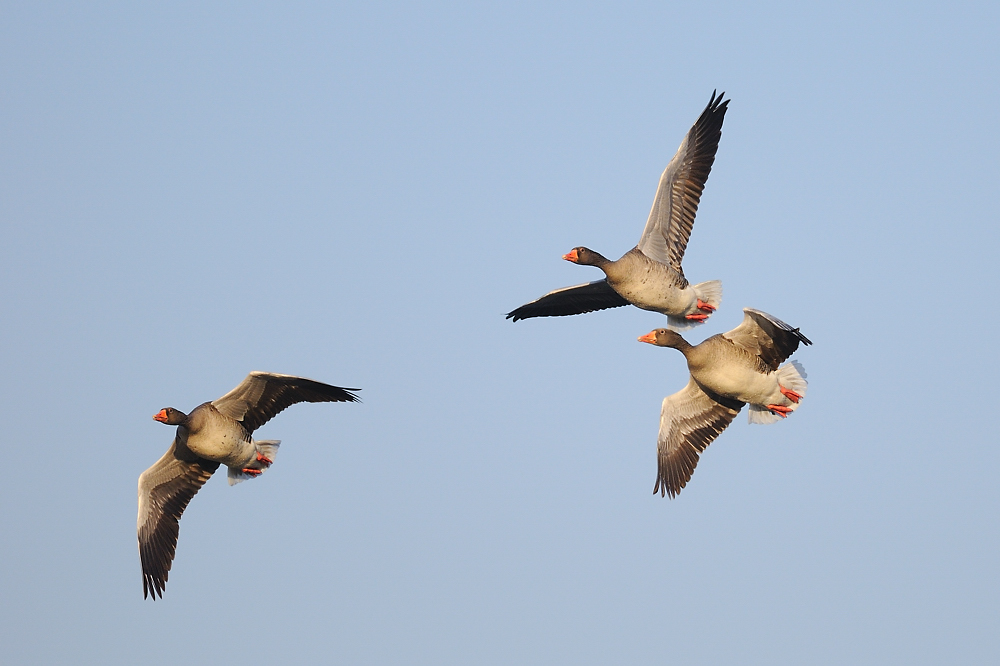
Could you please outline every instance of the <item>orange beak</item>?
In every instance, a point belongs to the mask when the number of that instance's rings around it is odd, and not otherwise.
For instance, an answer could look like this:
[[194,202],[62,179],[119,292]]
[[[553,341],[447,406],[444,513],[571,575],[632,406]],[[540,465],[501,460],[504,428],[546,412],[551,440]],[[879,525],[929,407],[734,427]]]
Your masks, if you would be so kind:
[[565,260],[570,261],[574,263],[578,263],[578,256],[577,251],[578,250],[574,249],[561,257]]
[[655,344],[655,330],[638,338],[638,341],[653,344]]
[[158,413],[153,416],[153,419],[164,424],[167,420],[167,414],[166,409],[161,409]]

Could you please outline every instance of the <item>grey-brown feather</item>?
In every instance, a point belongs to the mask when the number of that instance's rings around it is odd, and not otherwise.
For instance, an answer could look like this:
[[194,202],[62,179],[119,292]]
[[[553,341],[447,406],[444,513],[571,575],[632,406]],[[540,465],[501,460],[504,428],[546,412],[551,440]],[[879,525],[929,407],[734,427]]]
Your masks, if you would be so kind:
[[758,357],[768,371],[774,371],[795,352],[800,343],[811,346],[812,342],[801,333],[798,328],[794,328],[779,319],[761,311],[750,308],[744,308],[744,321],[734,329],[721,335],[727,340],[745,349],[755,356]]
[[638,246],[646,255],[665,263],[683,276],[682,263],[702,194],[713,165],[721,137],[721,131],[729,100],[722,101],[723,93],[717,96],[714,91],[710,102],[686,135],[680,148],[662,175],[652,209]]
[[301,377],[256,371],[249,374],[239,386],[212,403],[220,412],[242,423],[248,434],[253,432],[289,406],[302,402],[358,402],[359,398],[352,391],[360,390],[333,386]]
[[190,501],[219,466],[219,463],[203,459],[190,452],[182,441],[175,440],[169,450],[159,461],[140,476],[139,483],[140,508],[145,508],[138,527],[138,544],[142,569],[144,598],[151,593],[154,599],[162,594],[175,553],[179,530],[179,520]]
[[699,460],[700,453],[725,430],[742,408],[744,403],[705,392],[692,378],[685,388],[664,400],[661,416],[661,429],[658,441],[658,470],[653,492],[674,497],[680,493],[690,479]]

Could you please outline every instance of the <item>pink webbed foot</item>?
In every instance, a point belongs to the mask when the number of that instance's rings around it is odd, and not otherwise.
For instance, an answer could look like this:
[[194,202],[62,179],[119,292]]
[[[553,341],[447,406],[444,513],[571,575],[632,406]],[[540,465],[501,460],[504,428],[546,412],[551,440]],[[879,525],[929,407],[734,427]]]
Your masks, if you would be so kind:
[[685,316],[685,319],[690,320],[697,321],[701,322],[706,320],[710,316],[707,314],[689,314]]
[[786,388],[779,385],[779,389],[782,394],[791,401],[797,404],[803,397],[803,396],[791,390]]
[[698,309],[710,314],[716,310],[716,307],[699,299],[697,299],[696,305]]
[[792,408],[774,404],[770,404],[766,406],[768,410],[782,418],[787,418],[788,414],[794,410]]

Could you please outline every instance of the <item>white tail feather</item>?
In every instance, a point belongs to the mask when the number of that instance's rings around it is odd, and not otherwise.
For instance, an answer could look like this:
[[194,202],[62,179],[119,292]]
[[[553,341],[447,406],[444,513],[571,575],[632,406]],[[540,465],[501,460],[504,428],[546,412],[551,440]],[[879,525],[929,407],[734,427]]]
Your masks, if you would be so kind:
[[230,486],[235,485],[248,479],[255,478],[261,475],[244,472],[243,469],[249,469],[260,470],[261,473],[270,467],[276,457],[277,452],[280,445],[280,440],[261,440],[259,441],[254,441],[256,451],[271,462],[267,462],[260,460],[253,460],[242,468],[228,467],[228,482]]
[[770,424],[782,420],[782,417],[772,412],[765,407],[760,405],[750,404],[748,412],[748,420],[750,424]]
[[[712,280],[692,286],[696,298],[709,305],[718,308],[722,299],[722,283],[718,280]],[[707,319],[699,321],[686,319],[684,315],[678,316],[667,315],[668,328],[677,332],[684,332],[704,323]],[[707,314],[691,305],[691,309],[683,314],[690,314],[694,313]]]
[[791,361],[791,362],[779,368],[777,372],[777,378],[780,385],[792,391],[805,398],[808,383],[806,382],[807,374],[802,365],[797,361]]
[[[806,380],[806,370],[797,360],[779,367],[776,375],[778,385],[797,393],[804,399],[806,395],[806,388],[810,385]],[[783,417],[776,414],[763,405],[755,405],[751,404],[747,416],[751,423],[757,423],[766,424],[781,421]],[[776,404],[787,407],[794,412],[803,401],[794,402],[782,395]]]
[[688,320],[683,317],[678,317],[667,315],[667,328],[677,332],[682,333],[691,329],[704,323],[703,321],[698,321]]
[[693,287],[697,298],[710,305],[717,308],[721,305],[722,295],[722,283],[719,279],[695,284]]
[[[780,386],[796,393],[804,399],[807,389],[806,372],[801,364],[797,361],[793,361],[781,367],[776,371],[777,382]],[[784,418],[768,410],[766,406],[751,404],[748,411],[748,419],[750,424],[771,424]],[[789,408],[791,411],[795,411],[802,402],[796,403],[784,396],[780,396],[782,401],[775,403]]]

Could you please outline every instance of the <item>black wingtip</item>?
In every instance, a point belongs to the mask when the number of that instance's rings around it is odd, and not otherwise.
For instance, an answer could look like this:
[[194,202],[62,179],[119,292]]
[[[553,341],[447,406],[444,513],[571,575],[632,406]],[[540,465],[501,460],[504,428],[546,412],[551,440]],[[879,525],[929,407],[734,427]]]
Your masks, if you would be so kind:
[[658,494],[662,497],[666,497],[669,493],[670,500],[676,498],[676,493],[669,487],[665,479],[658,473],[653,492],[654,496]]
[[156,601],[158,597],[162,599],[162,590],[166,581],[161,582],[154,580],[151,576],[143,575],[143,599],[151,598],[153,602]]
[[725,96],[725,91],[717,94],[717,90],[713,90],[713,92],[710,101],[706,107],[705,112],[711,112],[715,113],[721,111],[724,113],[728,109],[728,105],[731,100],[729,99],[722,100]]
[[363,390],[358,388],[333,387],[338,389],[337,395],[327,395],[329,399],[324,402],[341,403],[362,403],[361,397],[352,392]]

